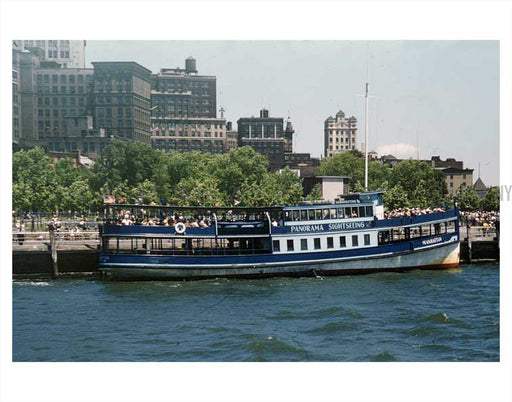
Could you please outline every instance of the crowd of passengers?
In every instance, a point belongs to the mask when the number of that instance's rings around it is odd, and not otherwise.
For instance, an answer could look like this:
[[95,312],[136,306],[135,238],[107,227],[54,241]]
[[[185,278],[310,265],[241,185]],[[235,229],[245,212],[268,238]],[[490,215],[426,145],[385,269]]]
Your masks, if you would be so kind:
[[158,226],[174,226],[181,222],[187,227],[200,227],[205,228],[211,226],[211,219],[201,215],[197,215],[193,217],[184,217],[184,215],[180,213],[165,215],[163,214],[158,217],[150,217],[143,208],[140,211],[140,215],[133,215],[130,211],[120,210],[117,216],[116,224],[124,226],[135,225]]
[[[208,216],[200,215],[195,215],[191,217],[185,216],[180,212],[168,214],[162,214],[158,217],[149,217],[146,210],[142,209],[139,211],[141,215],[135,215],[128,210],[122,210],[117,214],[116,223],[118,225],[125,226],[134,225],[157,226],[175,226],[180,223],[182,223],[187,227],[191,227],[206,228],[211,226],[213,222],[213,218]],[[217,221],[224,222],[248,221],[248,215],[242,215],[238,216],[232,215],[229,210],[228,213],[219,217]],[[279,224],[277,220],[272,220],[272,226],[278,226]]]
[[429,214],[439,212],[445,212],[445,208],[436,207],[434,208],[402,208],[384,212],[384,217],[385,219],[405,217],[411,217]]

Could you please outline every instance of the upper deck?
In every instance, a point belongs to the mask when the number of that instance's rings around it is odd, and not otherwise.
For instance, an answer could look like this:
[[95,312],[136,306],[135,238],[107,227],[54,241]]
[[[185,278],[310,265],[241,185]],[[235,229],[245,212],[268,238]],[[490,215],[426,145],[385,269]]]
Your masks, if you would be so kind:
[[[409,227],[429,223],[433,224],[458,219],[458,209],[454,208],[446,211],[414,216],[384,219],[377,218],[375,203],[357,200],[338,203],[309,204],[286,207],[207,207],[201,206],[191,207],[134,205],[124,204],[115,204],[106,206],[102,235],[116,237],[172,237],[178,235],[184,237],[228,237],[233,236],[256,237],[300,233],[333,232],[401,227]],[[178,233],[176,227],[180,223],[185,229],[182,233]]]

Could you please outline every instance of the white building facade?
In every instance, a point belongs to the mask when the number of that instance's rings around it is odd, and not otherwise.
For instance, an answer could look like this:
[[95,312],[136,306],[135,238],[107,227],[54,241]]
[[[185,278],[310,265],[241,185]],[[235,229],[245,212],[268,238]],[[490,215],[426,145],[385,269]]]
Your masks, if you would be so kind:
[[357,119],[353,116],[347,118],[344,112],[340,110],[336,115],[336,117],[329,116],[325,121],[324,126],[324,153],[325,157],[330,157],[343,152],[356,149],[357,133]]
[[38,56],[40,56],[41,61],[52,61],[62,65],[65,68],[85,68],[85,52],[86,40],[18,40],[20,41],[15,41],[21,49],[29,49],[39,48]]

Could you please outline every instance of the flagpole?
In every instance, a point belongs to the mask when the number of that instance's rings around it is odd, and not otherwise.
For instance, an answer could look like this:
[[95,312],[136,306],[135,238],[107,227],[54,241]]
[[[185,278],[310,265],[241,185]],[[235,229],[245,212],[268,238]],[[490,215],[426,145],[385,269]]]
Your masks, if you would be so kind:
[[368,191],[368,89],[369,85],[367,81],[366,85],[365,102],[365,191]]

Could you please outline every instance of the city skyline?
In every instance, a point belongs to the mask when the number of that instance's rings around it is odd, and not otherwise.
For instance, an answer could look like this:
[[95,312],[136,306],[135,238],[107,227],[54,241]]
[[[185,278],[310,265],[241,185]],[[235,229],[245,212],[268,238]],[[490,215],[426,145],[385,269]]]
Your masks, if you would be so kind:
[[499,185],[499,75],[499,41],[221,41],[94,41],[86,41],[86,68],[94,61],[132,60],[157,73],[162,68],[183,67],[186,58],[192,55],[197,61],[198,74],[217,76],[217,106],[226,108],[225,117],[234,123],[239,118],[258,114],[262,107],[269,109],[271,117],[290,117],[295,129],[294,152],[309,152],[316,157],[322,154],[324,120],[342,110],[349,116],[354,115],[359,122],[358,150],[364,140],[364,85],[368,78],[370,85],[369,148],[381,155],[391,153],[398,157],[428,159],[433,155],[465,161],[464,167],[474,169],[474,180],[480,175],[486,185]]

